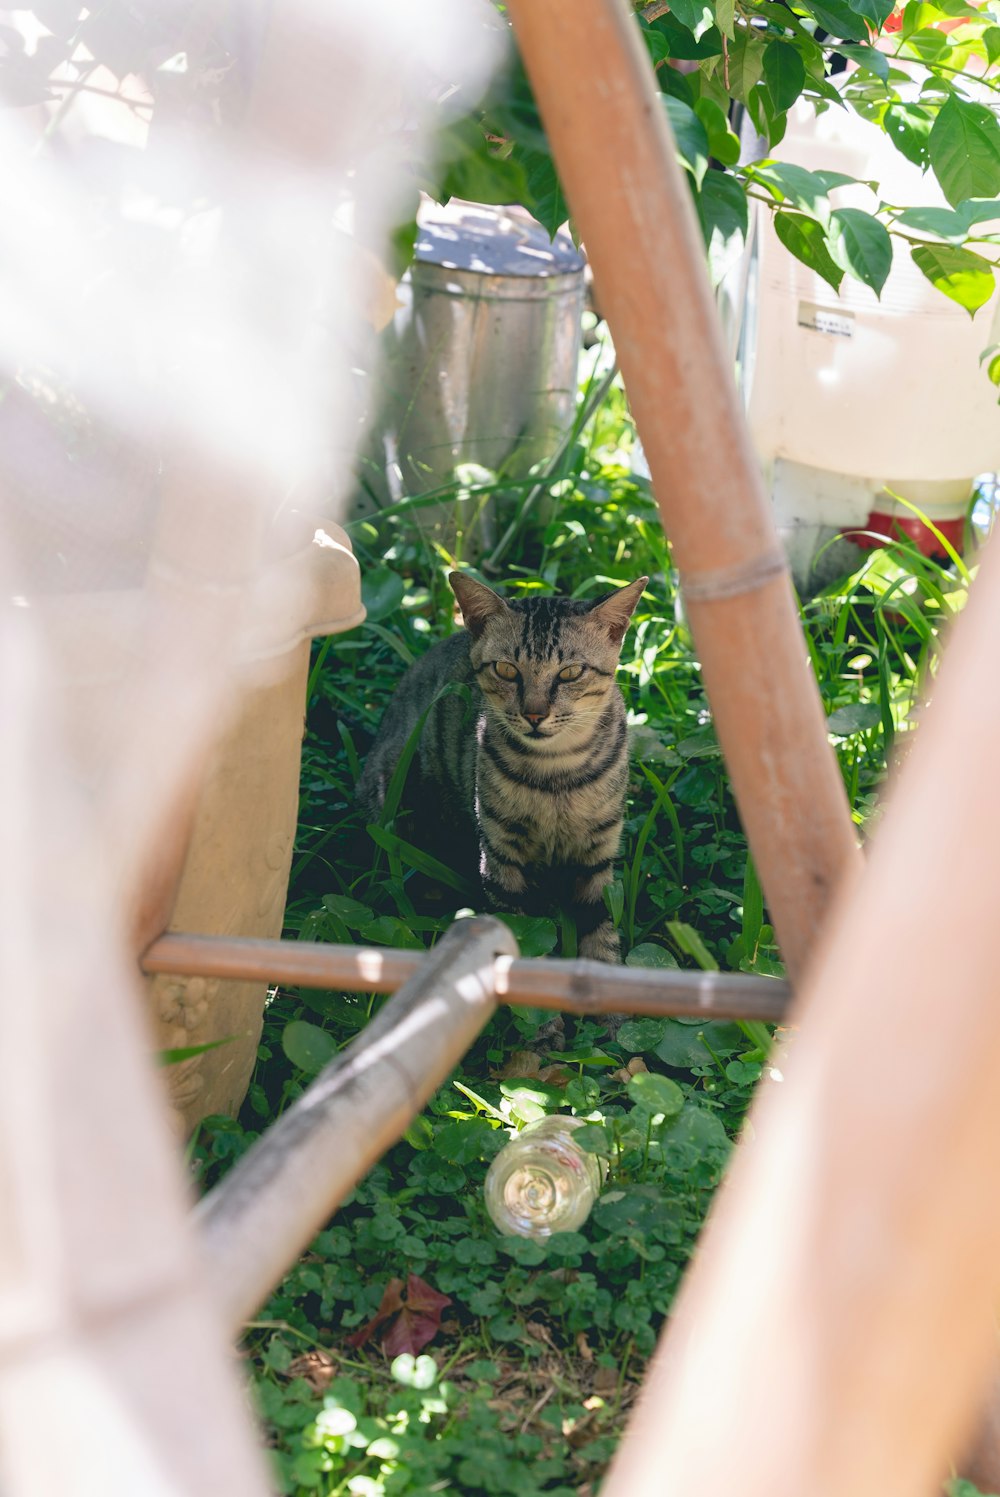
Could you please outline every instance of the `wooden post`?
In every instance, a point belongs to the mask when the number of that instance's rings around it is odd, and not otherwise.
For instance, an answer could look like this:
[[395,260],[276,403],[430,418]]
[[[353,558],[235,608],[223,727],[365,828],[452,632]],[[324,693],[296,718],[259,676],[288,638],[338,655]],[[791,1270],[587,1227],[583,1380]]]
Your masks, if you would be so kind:
[[733,789],[791,977],[801,974],[835,888],[858,861],[844,786],[826,735],[823,707],[809,669],[787,568],[745,426],[705,269],[701,237],[650,63],[625,0],[509,0],[508,8],[576,224],[582,236],[614,342],[683,588],[687,611]]
[[[602,1492],[605,1497],[646,1497],[694,1492],[706,1497],[925,1497],[938,1493],[951,1461],[963,1472],[962,1447],[994,1366],[1000,1273],[1000,1007],[997,1001],[996,909],[1000,875],[1000,798],[996,790],[1000,696],[993,687],[1000,622],[1000,548],[993,542],[954,636],[858,887],[833,912],[804,997],[802,1027],[783,1065],[785,1083],[767,1087],[753,1105],[751,1139],[738,1149],[631,1424]],[[996,1491],[997,1449],[994,1439],[974,1473]]]
[[237,1333],[352,1187],[402,1133],[489,1020],[495,1009],[493,977],[497,955],[516,954],[516,943],[508,927],[494,918],[482,917],[456,922],[426,961],[351,1044],[323,1070],[302,1098],[249,1150],[199,1207],[208,1270],[217,1302],[232,1333]]

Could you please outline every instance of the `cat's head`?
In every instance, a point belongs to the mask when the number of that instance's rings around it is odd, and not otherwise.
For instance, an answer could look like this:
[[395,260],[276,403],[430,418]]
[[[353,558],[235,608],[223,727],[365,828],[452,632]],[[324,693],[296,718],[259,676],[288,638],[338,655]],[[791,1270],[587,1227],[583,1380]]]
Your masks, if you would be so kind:
[[471,638],[470,660],[490,711],[517,737],[540,746],[547,740],[582,735],[600,717],[615,686],[615,673],[624,636],[648,578],[642,577],[613,593],[591,601],[557,597],[538,597],[506,601],[484,585],[457,571],[448,575]]

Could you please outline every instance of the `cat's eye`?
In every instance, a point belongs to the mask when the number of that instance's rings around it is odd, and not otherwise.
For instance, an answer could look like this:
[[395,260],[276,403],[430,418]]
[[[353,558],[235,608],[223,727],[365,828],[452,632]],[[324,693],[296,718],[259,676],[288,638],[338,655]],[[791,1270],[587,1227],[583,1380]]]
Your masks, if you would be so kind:
[[557,679],[564,682],[574,681],[580,678],[585,668],[583,664],[572,664],[565,667],[559,671]]
[[512,662],[501,660],[494,662],[494,669],[497,675],[503,679],[509,681],[513,681],[519,678],[519,672],[516,666]]

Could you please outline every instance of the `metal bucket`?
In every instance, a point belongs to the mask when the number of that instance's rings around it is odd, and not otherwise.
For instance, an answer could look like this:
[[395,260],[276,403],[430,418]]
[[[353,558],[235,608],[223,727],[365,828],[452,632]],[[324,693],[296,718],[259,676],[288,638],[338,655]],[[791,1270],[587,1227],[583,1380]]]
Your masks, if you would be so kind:
[[[526,489],[503,495],[503,481],[523,480],[533,466],[553,457],[571,429],[576,407],[577,370],[585,292],[583,260],[565,232],[552,241],[541,225],[514,210],[454,202],[444,209],[431,204],[422,212],[413,267],[400,286],[402,304],[387,335],[382,370],[383,391],[372,454],[362,473],[366,492],[359,507],[360,514],[410,497],[448,490],[443,502],[413,511],[425,535],[457,559],[472,560],[490,543],[498,525],[508,523]],[[474,464],[500,476],[499,493],[463,495],[454,472],[462,464]]]

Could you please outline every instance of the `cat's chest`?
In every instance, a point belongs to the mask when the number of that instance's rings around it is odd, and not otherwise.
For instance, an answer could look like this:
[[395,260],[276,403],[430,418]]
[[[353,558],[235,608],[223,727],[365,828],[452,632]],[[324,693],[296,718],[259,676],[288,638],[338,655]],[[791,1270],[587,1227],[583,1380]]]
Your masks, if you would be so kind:
[[[566,789],[517,783],[493,772],[491,776],[490,798],[508,821],[516,825],[519,839],[519,852],[526,863],[547,864],[578,861],[580,851],[590,846],[595,825],[606,823],[609,815],[614,813],[621,799],[619,788],[604,780],[598,784],[584,784]],[[531,767],[524,765],[526,779]],[[492,766],[486,765],[485,770],[489,774]]]

